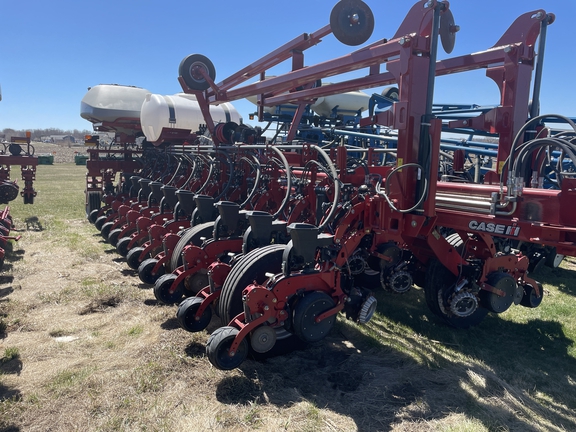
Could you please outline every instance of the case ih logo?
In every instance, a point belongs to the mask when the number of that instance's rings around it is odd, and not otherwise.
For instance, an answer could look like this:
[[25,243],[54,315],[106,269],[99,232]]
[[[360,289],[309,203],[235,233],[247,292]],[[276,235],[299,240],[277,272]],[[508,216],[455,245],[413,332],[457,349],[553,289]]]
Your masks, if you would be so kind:
[[516,237],[519,235],[520,229],[516,224],[510,225],[497,224],[493,223],[480,222],[473,220],[469,222],[469,227],[471,230],[504,235],[512,236]]

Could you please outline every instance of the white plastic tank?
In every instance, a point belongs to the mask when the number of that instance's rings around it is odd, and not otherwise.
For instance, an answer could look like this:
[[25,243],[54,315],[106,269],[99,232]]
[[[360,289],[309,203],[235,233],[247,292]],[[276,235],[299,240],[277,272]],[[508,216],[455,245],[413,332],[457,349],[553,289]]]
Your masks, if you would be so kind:
[[[336,107],[338,107],[338,111],[341,111],[350,113],[367,110],[369,102],[371,96],[361,91],[351,91],[339,94],[326,96],[317,98],[316,102],[311,105],[311,109],[320,116],[329,117],[332,115],[332,110]],[[265,106],[264,111],[268,113],[276,113],[277,107],[273,106]],[[295,111],[298,106],[291,104],[283,105],[284,111],[292,109]],[[257,104],[257,96],[250,96],[246,98],[255,105]],[[322,87],[332,84],[330,83],[322,83]]]
[[[198,131],[199,127],[205,123],[200,107],[194,95],[180,93],[166,96],[157,94],[147,94],[142,105],[140,116],[142,128],[147,140],[153,143],[157,143],[174,138],[185,137],[191,133]],[[218,105],[211,105],[210,110],[214,123],[225,123],[229,122],[242,123],[242,118],[231,103],[222,103]]]
[[318,98],[315,103],[311,105],[311,109],[317,114],[321,116],[330,117],[334,108],[336,108],[340,111],[350,112],[363,111],[367,110],[370,98],[369,94],[359,91],[350,91],[345,93],[321,97]]
[[90,88],[81,101],[81,117],[93,123],[114,123],[120,120],[139,120],[141,107],[144,100],[149,91],[143,88],[113,84],[101,84]]

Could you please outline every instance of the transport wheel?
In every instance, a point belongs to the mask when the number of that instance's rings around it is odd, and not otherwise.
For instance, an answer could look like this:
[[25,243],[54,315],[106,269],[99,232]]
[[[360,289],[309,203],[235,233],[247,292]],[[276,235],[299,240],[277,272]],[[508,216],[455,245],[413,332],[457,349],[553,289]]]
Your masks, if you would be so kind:
[[90,221],[93,222],[93,220],[90,220],[90,215],[95,211],[97,213],[101,206],[101,193],[99,192],[88,192],[86,207],[86,213],[88,216]]
[[115,229],[110,231],[110,232],[108,235],[108,241],[112,246],[116,247],[118,242],[120,233],[123,231],[122,229],[118,228]]
[[216,78],[216,72],[213,63],[205,56],[198,54],[191,54],[182,60],[179,66],[179,74],[183,79],[185,83],[190,89],[203,91],[209,88],[210,84],[204,77],[200,71],[202,71],[209,76],[212,81]]
[[181,254],[185,246],[189,245],[201,246],[203,242],[202,238],[212,238],[212,234],[214,227],[214,221],[211,221],[195,226],[184,231],[180,239],[174,248],[169,263],[168,271],[173,271],[182,265],[183,263]]
[[294,309],[294,315],[293,326],[295,334],[302,340],[309,343],[317,342],[326,337],[334,325],[336,318],[336,313],[317,323],[315,318],[335,306],[334,300],[326,293],[319,291],[313,291],[305,294],[297,303]]
[[154,286],[154,294],[156,299],[160,302],[164,304],[173,304],[177,303],[182,299],[183,295],[183,286],[181,283],[173,293],[170,293],[169,291],[174,281],[176,280],[177,276],[170,273],[171,274],[166,274],[158,278]]
[[101,230],[103,226],[106,222],[107,218],[108,217],[104,215],[99,217],[95,220],[94,224],[97,229],[101,231]]
[[207,356],[212,365],[221,370],[231,370],[240,366],[247,357],[249,352],[249,348],[246,339],[241,342],[233,356],[230,356],[229,349],[240,330],[233,327],[227,326],[219,328],[212,333],[208,340],[206,347]]
[[117,241],[116,246],[117,251],[122,257],[126,257],[127,256],[129,251],[128,246],[131,241],[131,237],[125,237],[121,238]]
[[189,297],[180,303],[177,313],[177,319],[182,328],[190,332],[198,332],[206,329],[210,322],[212,317],[212,311],[211,307],[207,307],[198,321],[194,318],[204,299],[200,297]]
[[[467,316],[457,316],[449,310],[448,300],[453,296],[452,288],[456,281],[456,277],[445,267],[438,260],[432,260],[428,266],[424,288],[426,302],[431,311],[453,327],[465,329],[477,325],[486,317],[488,310],[480,305],[475,305],[475,300],[470,294],[467,298],[462,292],[460,299],[454,298],[451,300],[459,302],[454,306],[458,313]],[[467,315],[466,307],[470,309],[475,308],[474,311]]]
[[154,285],[159,277],[165,274],[164,266],[161,266],[156,274],[151,274],[154,268],[159,261],[154,258],[148,258],[141,263],[138,268],[138,274],[141,281],[146,284]]
[[374,27],[374,17],[370,8],[362,0],[350,0],[348,1],[341,1],[336,4],[332,10],[330,17],[330,23],[331,29],[335,37],[341,42],[350,46],[356,46],[364,43],[371,37]]
[[248,285],[255,283],[263,283],[267,278],[266,273],[280,273],[282,265],[282,254],[287,245],[272,245],[257,249],[248,253],[234,265],[224,282],[218,304],[218,316],[221,317],[223,324],[227,324],[237,315],[243,311],[242,292]]
[[102,237],[107,241],[108,240],[108,236],[114,223],[115,222],[107,222],[102,225],[101,232]]
[[131,269],[138,270],[139,267],[141,263],[140,258],[141,253],[145,250],[141,247],[135,247],[130,250],[126,256],[126,261],[128,265]]
[[521,305],[527,307],[531,308],[535,308],[539,306],[543,299],[543,287],[539,285],[540,296],[537,295],[534,287],[527,283],[524,287],[524,293],[523,297],[521,301]]

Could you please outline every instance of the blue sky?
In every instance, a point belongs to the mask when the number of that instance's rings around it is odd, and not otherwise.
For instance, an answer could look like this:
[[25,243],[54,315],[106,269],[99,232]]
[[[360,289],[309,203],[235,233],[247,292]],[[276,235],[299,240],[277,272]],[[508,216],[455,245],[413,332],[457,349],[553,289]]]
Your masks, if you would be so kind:
[[[109,0],[88,1],[80,0],[0,0],[0,15],[2,19],[2,35],[0,39],[0,83],[3,99],[0,103],[0,128],[28,129],[54,127],[64,129],[91,129],[91,124],[80,117],[80,101],[90,86],[113,83],[143,87],[153,93],[172,94],[181,91],[177,78],[179,62],[188,54],[199,53],[208,56],[216,66],[217,82],[302,33],[315,31],[327,24],[335,0],[254,0],[247,2],[224,0],[197,1]],[[486,50],[495,43],[518,15],[541,8],[556,15],[556,22],[549,27],[540,111],[576,116],[576,92],[572,81],[576,65],[574,52],[576,4],[575,0],[505,0],[498,2],[480,2],[468,0],[453,0],[450,4],[456,23],[461,27],[452,56]],[[496,85],[479,71],[441,78],[437,81],[435,102],[450,103],[498,104]],[[365,0],[375,15],[375,29],[369,42],[391,37],[415,1],[409,0]],[[305,52],[305,64],[310,65],[346,54],[352,50],[329,35],[317,46]],[[246,120],[255,107],[246,101],[235,101],[234,105]],[[291,65],[285,64],[271,72],[278,73],[289,71]],[[448,57],[441,51],[440,58]]]

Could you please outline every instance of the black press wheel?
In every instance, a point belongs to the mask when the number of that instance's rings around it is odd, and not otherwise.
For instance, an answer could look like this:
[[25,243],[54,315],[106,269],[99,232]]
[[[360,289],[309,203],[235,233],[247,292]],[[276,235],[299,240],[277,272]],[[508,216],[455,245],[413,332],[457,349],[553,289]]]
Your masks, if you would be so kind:
[[199,297],[189,297],[180,303],[177,313],[177,319],[182,328],[190,332],[198,332],[206,329],[210,322],[212,317],[212,310],[210,306],[206,308],[199,320],[197,320],[195,316],[203,301],[203,298]]
[[121,228],[117,228],[112,230],[111,230],[109,234],[108,235],[108,243],[115,247],[116,247],[118,242],[120,233],[123,231]]
[[117,241],[116,246],[117,251],[122,257],[126,257],[127,256],[129,251],[128,246],[132,239],[129,237],[122,237]]
[[159,277],[165,274],[164,266],[161,266],[156,274],[151,274],[154,268],[159,261],[154,258],[148,258],[142,262],[138,268],[138,274],[141,281],[146,284],[153,285],[155,284]]
[[101,230],[103,226],[106,222],[108,217],[106,215],[102,215],[95,220],[94,224],[97,229],[101,231]]
[[99,216],[98,215],[100,211],[99,209],[94,209],[89,213],[88,218],[89,222],[93,224],[95,223]]
[[168,270],[173,271],[182,265],[183,263],[181,254],[184,248],[188,245],[202,246],[203,239],[213,238],[212,237],[214,226],[214,221],[210,221],[190,228],[184,231],[180,239],[174,248],[169,263],[170,266]]
[[170,293],[170,289],[173,283],[177,279],[176,275],[169,273],[171,274],[166,274],[158,278],[154,286],[154,293],[155,297],[160,303],[167,304],[174,304],[179,303],[183,296],[183,284],[179,284],[179,285],[174,292]]
[[142,261],[141,262],[140,257],[141,253],[145,250],[141,247],[137,247],[130,249],[130,250],[126,256],[126,261],[129,267],[134,270],[138,270],[139,267]]
[[227,326],[219,328],[212,333],[208,340],[206,347],[207,356],[212,365],[221,370],[231,370],[240,366],[246,358],[249,352],[249,348],[246,339],[241,342],[236,352],[231,356],[229,350],[239,330],[233,327]]
[[315,318],[336,306],[334,300],[327,293],[320,291],[313,291],[305,294],[297,303],[295,307],[293,326],[296,336],[305,342],[312,343],[317,342],[325,338],[329,333],[334,325],[336,318],[335,314],[328,317],[317,323]]
[[198,54],[191,54],[182,60],[179,66],[179,74],[183,79],[185,83],[190,89],[195,90],[202,91],[206,90],[210,87],[210,83],[205,78],[202,74],[202,72],[208,75],[213,82],[217,74],[216,73],[215,68],[212,62],[205,56]]
[[100,231],[101,231],[101,236],[106,240],[108,240],[108,236],[114,223],[110,221],[103,224]]

